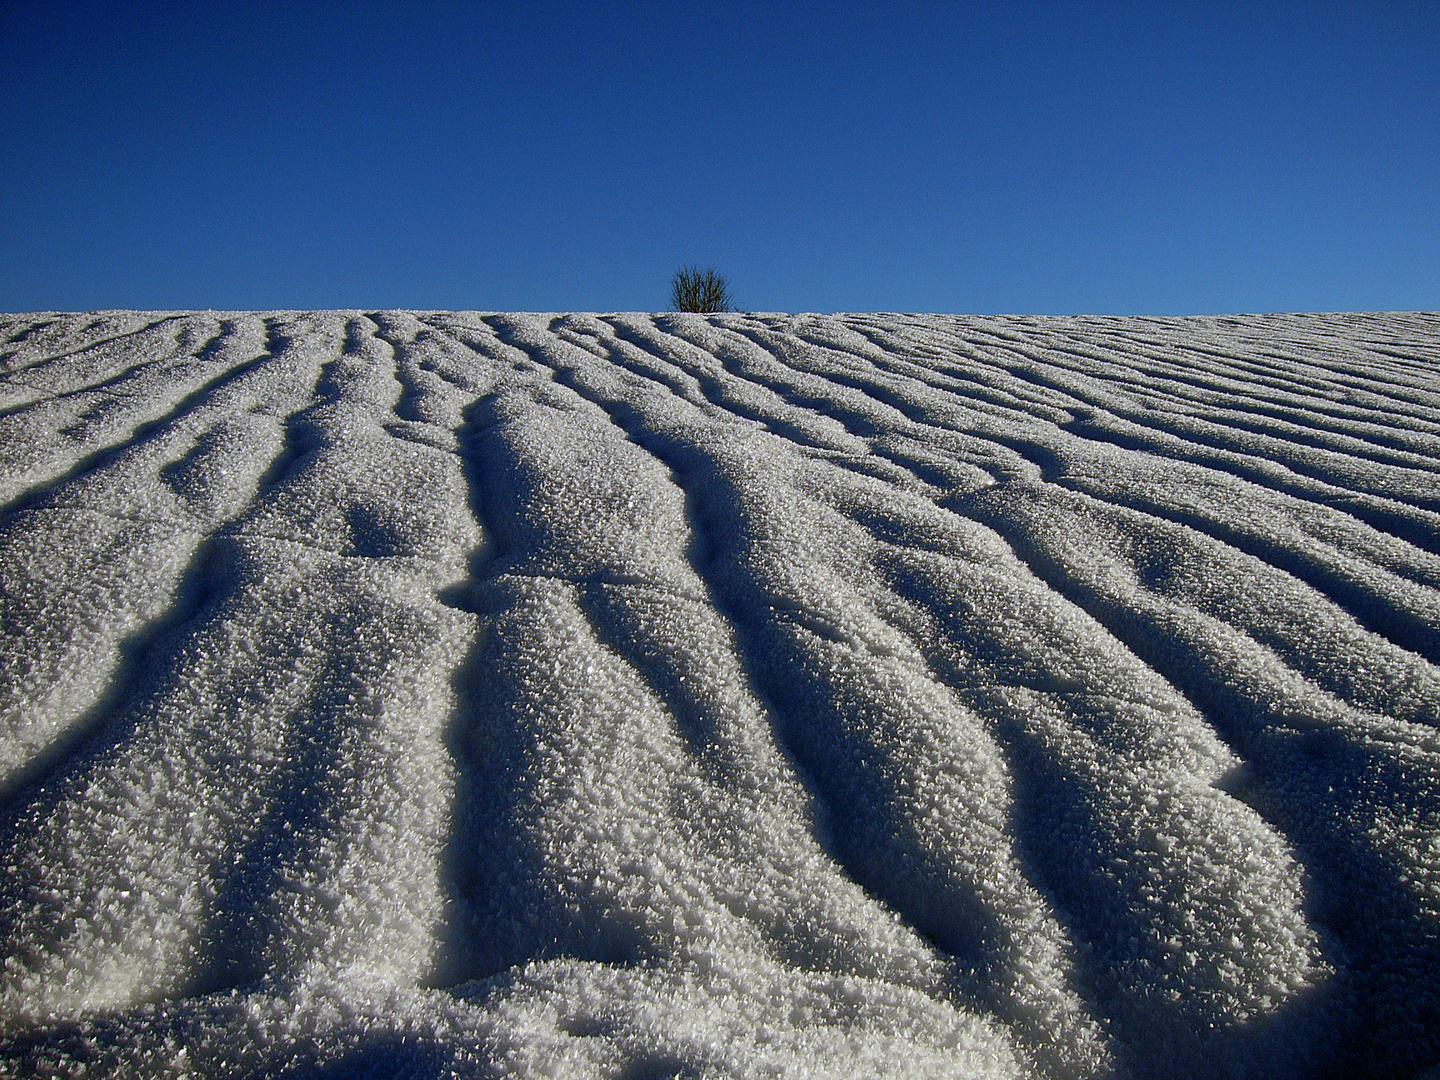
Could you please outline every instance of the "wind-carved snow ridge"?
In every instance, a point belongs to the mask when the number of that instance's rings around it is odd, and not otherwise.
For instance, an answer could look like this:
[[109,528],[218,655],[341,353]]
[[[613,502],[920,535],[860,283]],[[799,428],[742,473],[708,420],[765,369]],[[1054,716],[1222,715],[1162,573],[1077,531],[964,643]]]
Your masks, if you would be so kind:
[[1204,319],[580,314],[106,312],[4,317],[0,331],[0,1072],[42,1076],[1098,1077],[1420,1077],[1440,1067],[1440,352],[1440,317],[1424,314],[1261,316]]

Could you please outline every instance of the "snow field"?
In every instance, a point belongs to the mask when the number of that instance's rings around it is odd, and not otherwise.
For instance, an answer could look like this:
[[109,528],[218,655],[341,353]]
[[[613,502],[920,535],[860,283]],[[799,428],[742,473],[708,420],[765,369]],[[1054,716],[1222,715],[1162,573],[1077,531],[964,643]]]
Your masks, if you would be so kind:
[[0,940],[0,1058],[24,1074],[116,1075],[1271,1077],[1420,1075],[1440,1053],[1440,385],[1440,322],[1428,315],[1253,316],[1202,320],[334,312],[0,317]]

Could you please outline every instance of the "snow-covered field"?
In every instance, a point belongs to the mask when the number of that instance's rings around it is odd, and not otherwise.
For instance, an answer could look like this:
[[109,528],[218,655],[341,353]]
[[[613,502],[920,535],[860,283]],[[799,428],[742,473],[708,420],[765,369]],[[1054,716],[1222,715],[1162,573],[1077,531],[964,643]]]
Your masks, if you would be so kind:
[[1326,315],[1185,319],[114,312],[0,317],[0,1073],[26,1076],[1125,1077],[1408,1077],[1440,1062],[1440,315]]

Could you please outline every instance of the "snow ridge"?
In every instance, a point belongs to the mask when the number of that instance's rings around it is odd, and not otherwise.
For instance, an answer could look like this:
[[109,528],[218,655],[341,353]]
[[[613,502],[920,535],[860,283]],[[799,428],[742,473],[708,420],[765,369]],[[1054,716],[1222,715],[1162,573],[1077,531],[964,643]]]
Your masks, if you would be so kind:
[[20,1075],[759,1077],[1405,1077],[1440,1066],[1440,331],[1432,314],[1345,314],[1182,319],[904,316],[481,314],[394,312],[52,314],[0,316],[0,1060]]

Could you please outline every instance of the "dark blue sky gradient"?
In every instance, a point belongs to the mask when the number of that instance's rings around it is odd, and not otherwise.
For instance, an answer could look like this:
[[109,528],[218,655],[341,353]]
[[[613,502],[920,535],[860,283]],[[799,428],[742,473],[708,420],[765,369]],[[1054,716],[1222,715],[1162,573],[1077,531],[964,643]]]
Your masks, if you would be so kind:
[[1238,310],[1440,309],[1440,4],[1383,3],[603,4],[422,3],[162,5],[0,2],[0,309],[363,307],[559,310],[663,309],[679,264],[715,265],[744,309],[1180,314]]

